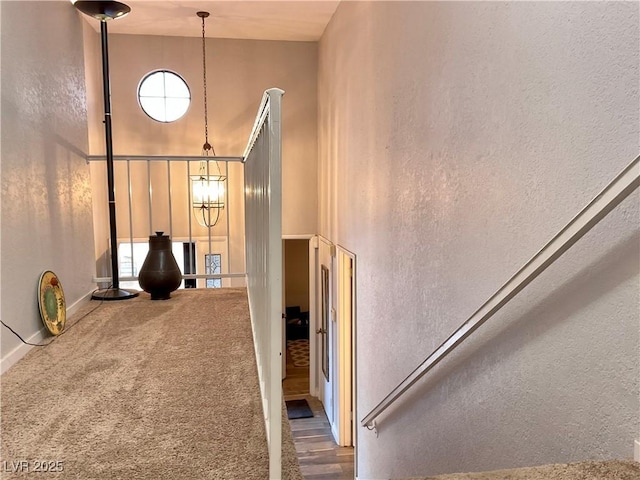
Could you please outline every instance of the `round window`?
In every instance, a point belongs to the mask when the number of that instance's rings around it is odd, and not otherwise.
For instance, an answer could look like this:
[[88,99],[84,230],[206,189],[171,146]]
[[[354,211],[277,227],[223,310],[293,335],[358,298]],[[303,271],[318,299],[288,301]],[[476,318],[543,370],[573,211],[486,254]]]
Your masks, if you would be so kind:
[[166,123],[176,121],[185,114],[189,107],[191,98],[189,88],[184,79],[175,73],[167,70],[161,70],[152,72],[146,75],[141,81],[138,88],[138,97],[139,103],[142,109],[148,116],[157,121]]

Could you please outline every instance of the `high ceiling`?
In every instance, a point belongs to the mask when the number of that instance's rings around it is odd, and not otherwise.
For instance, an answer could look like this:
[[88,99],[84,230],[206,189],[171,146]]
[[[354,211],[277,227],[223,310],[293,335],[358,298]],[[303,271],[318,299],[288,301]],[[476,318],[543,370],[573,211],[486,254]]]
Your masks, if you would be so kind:
[[[201,37],[201,19],[195,15],[197,11],[207,11],[211,14],[206,20],[206,37],[211,38],[224,38],[295,41],[318,41],[339,3],[339,0],[307,0],[285,1],[254,0],[200,1],[167,0],[122,0],[131,7],[131,12],[124,17],[108,22],[109,34],[132,34]],[[95,29],[99,31],[99,21],[88,20]]]

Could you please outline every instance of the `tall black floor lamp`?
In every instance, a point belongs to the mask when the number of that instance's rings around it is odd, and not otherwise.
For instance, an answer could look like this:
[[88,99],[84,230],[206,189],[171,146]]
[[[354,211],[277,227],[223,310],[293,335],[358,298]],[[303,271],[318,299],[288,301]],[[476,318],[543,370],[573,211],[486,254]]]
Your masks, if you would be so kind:
[[108,20],[119,18],[130,12],[130,7],[117,1],[77,1],[73,4],[79,11],[100,21],[101,29],[103,88],[105,117],[104,121],[105,127],[106,153],[109,205],[110,237],[112,283],[109,288],[96,290],[92,295],[92,299],[105,300],[122,300],[136,297],[139,292],[119,289],[119,279],[118,266],[115,197],[112,140],[111,109],[108,58],[107,25]]

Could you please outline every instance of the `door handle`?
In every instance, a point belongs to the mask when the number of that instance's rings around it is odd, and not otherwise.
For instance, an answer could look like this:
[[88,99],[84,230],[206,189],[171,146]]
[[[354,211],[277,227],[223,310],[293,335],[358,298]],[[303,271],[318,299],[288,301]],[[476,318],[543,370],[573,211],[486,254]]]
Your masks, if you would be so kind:
[[322,328],[316,330],[316,334],[325,334],[326,332],[327,331]]

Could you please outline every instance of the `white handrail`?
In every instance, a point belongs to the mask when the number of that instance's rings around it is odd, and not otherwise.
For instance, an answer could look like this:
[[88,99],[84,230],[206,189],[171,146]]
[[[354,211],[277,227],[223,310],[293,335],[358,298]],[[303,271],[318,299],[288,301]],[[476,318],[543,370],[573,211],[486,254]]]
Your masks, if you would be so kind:
[[282,89],[273,88],[264,92],[259,106],[255,121],[248,139],[247,145],[243,154],[243,162],[246,162],[248,156],[251,151],[269,112],[270,108],[269,102],[270,98],[270,94],[278,94],[281,96],[285,93]]
[[[238,278],[246,278],[246,273],[230,273],[228,274],[185,274],[181,275],[182,280],[195,279],[215,279]],[[92,283],[111,283],[113,277],[108,276],[104,277],[92,277]],[[119,276],[119,279],[123,281],[138,281],[139,277],[137,276]]]
[[[113,157],[114,162],[124,163],[126,168],[126,188],[121,191],[127,196],[127,202],[122,202],[120,195],[116,195],[116,200],[123,203],[124,209],[117,208],[121,212],[127,209],[129,232],[128,237],[132,265],[136,263],[136,249],[134,249],[134,208],[143,210],[142,217],[148,221],[149,236],[154,234],[154,220],[158,220],[156,213],[157,200],[153,198],[152,175],[153,165],[160,166],[164,164],[166,171],[166,188],[160,190],[166,192],[168,203],[166,209],[159,209],[167,214],[162,216],[163,226],[168,226],[169,236],[173,239],[175,234],[173,220],[174,210],[180,213],[184,212],[181,201],[186,199],[187,223],[187,230],[186,235],[180,235],[188,238],[189,245],[194,243],[192,223],[192,209],[191,162],[200,163],[204,157],[207,161],[207,176],[209,167],[208,161],[216,160],[222,162],[226,165],[230,162],[242,163],[243,157],[224,157],[141,155],[122,155]],[[230,271],[232,267],[231,258],[231,230],[229,220],[232,205],[229,201],[228,193],[229,189],[225,188],[226,233],[226,256],[221,264],[226,266],[226,270]],[[177,208],[174,201],[172,167],[182,167],[185,163],[186,189],[180,191]],[[132,177],[131,163],[146,165],[146,178]],[[135,192],[146,187],[146,215],[144,208],[133,200]],[[213,253],[213,231],[209,227],[206,231],[206,243],[208,247],[204,250],[209,254]],[[223,277],[204,274],[204,276],[183,275],[183,280],[225,278],[235,278],[231,276]],[[95,155],[85,156],[87,163],[98,163],[106,161],[106,156]],[[187,258],[189,265],[195,268],[196,262],[193,251],[190,247]],[[119,275],[125,281],[138,281],[137,276],[130,274],[124,277]],[[111,281],[110,276],[100,276],[98,283],[106,283]],[[236,278],[245,278],[246,272],[236,272]],[[180,230],[185,234],[183,225]],[[124,241],[125,237],[117,240]],[[166,227],[161,229],[166,232]],[[97,279],[98,272],[94,275]]]
[[575,243],[640,185],[640,156],[638,156],[617,176],[557,234],[521,268],[442,344],[431,354],[398,385],[368,414],[361,421],[362,426],[375,428],[375,420],[382,413],[422,377],[499,310]]
[[244,156],[246,265],[248,297],[265,420],[269,455],[269,479],[275,480],[282,478],[281,454],[282,398],[282,238],[281,135],[281,103],[283,91],[279,89],[269,89],[263,96]]
[[[245,157],[223,156],[212,156],[208,157],[198,156],[169,156],[147,155],[114,155],[113,160],[116,161],[156,161],[179,162],[198,162],[203,160],[204,157],[207,161],[227,162],[243,162]],[[106,156],[96,155],[88,155],[86,158],[87,163],[97,161],[97,162],[106,160]]]

